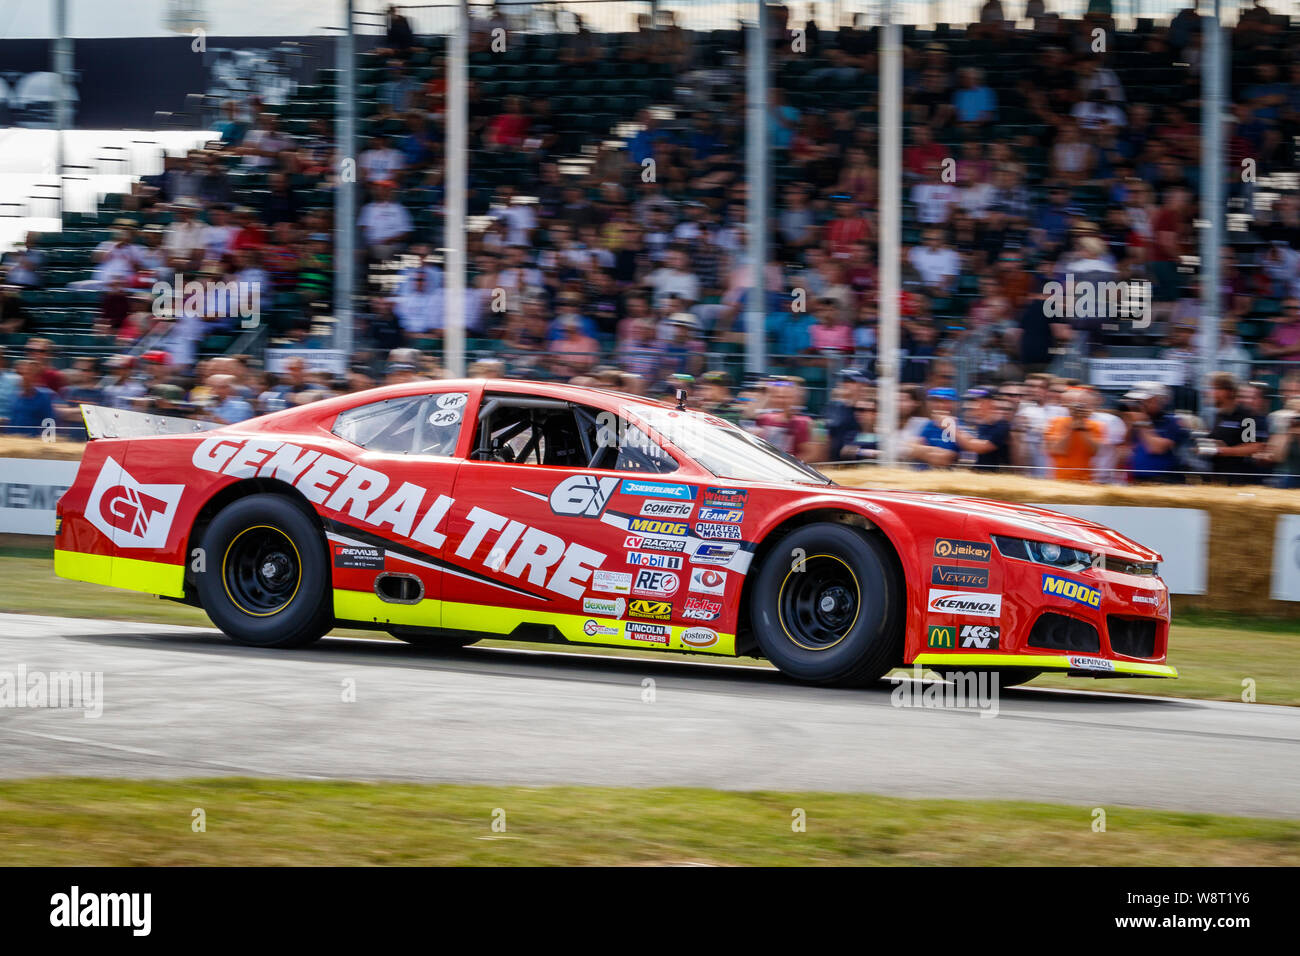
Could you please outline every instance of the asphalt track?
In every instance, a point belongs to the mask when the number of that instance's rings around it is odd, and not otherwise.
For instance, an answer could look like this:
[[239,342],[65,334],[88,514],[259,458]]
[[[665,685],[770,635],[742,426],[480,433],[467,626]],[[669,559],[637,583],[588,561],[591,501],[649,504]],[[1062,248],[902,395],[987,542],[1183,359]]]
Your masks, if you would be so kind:
[[[0,672],[103,672],[103,716],[90,719],[77,709],[0,707],[0,777],[90,775],[156,778],[233,775],[542,785],[697,786],[730,789],[858,791],[904,796],[1043,800],[1092,807],[1138,806],[1300,819],[1300,708],[1095,693],[1092,681],[1080,691],[1003,690],[995,718],[971,710],[892,706],[890,683],[864,690],[831,690],[793,685],[771,670],[673,656],[651,660],[471,647],[459,653],[431,652],[390,641],[330,638],[299,652],[237,648],[214,630],[0,614]],[[645,680],[653,681],[653,702],[646,700]]]

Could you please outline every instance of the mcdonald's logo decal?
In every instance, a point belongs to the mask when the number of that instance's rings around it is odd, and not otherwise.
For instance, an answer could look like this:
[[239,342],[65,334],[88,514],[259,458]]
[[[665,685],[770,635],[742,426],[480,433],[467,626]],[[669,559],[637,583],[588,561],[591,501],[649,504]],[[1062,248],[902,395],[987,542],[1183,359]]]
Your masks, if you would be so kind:
[[955,645],[955,634],[956,630],[954,626],[928,625],[927,643],[928,647],[933,648],[953,649]]

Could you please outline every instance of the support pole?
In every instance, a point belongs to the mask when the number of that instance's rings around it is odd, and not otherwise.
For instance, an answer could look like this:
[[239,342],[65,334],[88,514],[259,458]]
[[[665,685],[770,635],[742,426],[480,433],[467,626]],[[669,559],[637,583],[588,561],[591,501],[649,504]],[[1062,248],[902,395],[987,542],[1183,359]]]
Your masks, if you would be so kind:
[[1224,167],[1223,136],[1225,63],[1219,0],[1215,0],[1213,16],[1202,17],[1203,35],[1201,144],[1201,190],[1199,215],[1202,222],[1199,245],[1201,296],[1200,390],[1203,416],[1211,407],[1208,377],[1215,369],[1220,333],[1220,255],[1224,234]]
[[467,0],[459,0],[447,56],[447,104],[445,168],[444,246],[445,282],[444,362],[446,373],[452,378],[465,376],[466,200],[467,153],[467,42],[469,26]]
[[354,317],[353,313],[357,258],[355,237],[357,228],[356,185],[356,80],[353,0],[344,0],[345,24],[337,45],[339,83],[336,89],[337,103],[336,132],[339,156],[348,168],[339,170],[335,192],[334,253],[335,280],[334,289],[334,347],[349,359],[354,349]]
[[751,270],[751,293],[746,302],[746,370],[753,375],[762,375],[766,369],[766,283],[769,155],[768,118],[767,15],[765,0],[756,0],[755,19],[748,33],[747,54],[747,153],[746,158],[748,253]]
[[56,134],[54,171],[58,184],[57,194],[58,214],[61,230],[63,213],[66,207],[64,177],[65,155],[64,139],[66,131],[73,125],[72,96],[74,88],[73,65],[73,45],[68,33],[67,0],[54,0],[54,41],[52,47],[52,71],[58,76],[59,93],[54,116]]
[[880,30],[879,135],[879,221],[880,225],[879,258],[880,295],[877,352],[877,429],[880,435],[880,461],[886,465],[895,465],[898,459],[897,436],[897,414],[901,228],[900,196],[902,192],[901,169],[902,122],[901,117],[901,39],[899,25],[892,22],[892,3],[882,6],[883,22]]

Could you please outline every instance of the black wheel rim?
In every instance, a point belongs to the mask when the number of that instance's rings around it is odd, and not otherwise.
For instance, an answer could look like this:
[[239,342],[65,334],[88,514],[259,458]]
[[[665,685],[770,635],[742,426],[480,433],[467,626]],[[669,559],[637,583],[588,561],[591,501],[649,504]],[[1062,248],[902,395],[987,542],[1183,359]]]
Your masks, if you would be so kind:
[[243,612],[255,616],[266,617],[280,612],[291,603],[301,583],[301,560],[296,546],[284,532],[271,526],[259,525],[241,531],[231,542],[223,558],[222,573],[226,591],[232,602]]
[[861,591],[855,574],[842,559],[829,555],[807,556],[795,563],[783,582],[778,599],[778,607],[781,624],[791,641],[804,649],[817,651],[828,650],[841,642],[857,622],[861,608]]

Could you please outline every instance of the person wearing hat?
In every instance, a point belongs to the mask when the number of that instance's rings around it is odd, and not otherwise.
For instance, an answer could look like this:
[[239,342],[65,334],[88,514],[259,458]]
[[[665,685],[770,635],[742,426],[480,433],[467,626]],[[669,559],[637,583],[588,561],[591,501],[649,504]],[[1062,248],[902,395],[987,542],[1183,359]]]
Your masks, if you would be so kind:
[[1131,479],[1135,482],[1181,483],[1185,480],[1179,455],[1190,439],[1190,433],[1168,409],[1169,391],[1162,383],[1146,382],[1140,384],[1124,396],[1126,410],[1123,415],[1129,427],[1129,466],[1132,470]]
[[956,438],[957,424],[953,409],[958,396],[954,389],[947,387],[936,387],[927,392],[929,418],[921,429],[919,435],[910,447],[908,457],[917,463],[919,468],[934,467],[949,467],[957,461],[959,448]]
[[787,379],[778,379],[769,383],[763,391],[762,407],[755,419],[759,434],[778,449],[805,461],[813,457],[817,449],[814,434],[812,419],[799,411],[801,390],[794,381]]
[[964,398],[969,403],[971,427],[957,426],[955,436],[960,450],[975,454],[974,468],[991,470],[1010,466],[1011,424],[1004,408],[993,390],[985,388],[972,388],[966,392]]
[[112,408],[128,410],[134,407],[135,400],[145,394],[145,388],[136,375],[134,358],[125,354],[118,354],[109,357],[106,362],[107,373],[100,383],[104,404]]
[[418,368],[415,364],[404,361],[391,361],[386,365],[384,385],[404,384],[418,380]]
[[740,420],[740,410],[732,398],[730,377],[727,372],[720,370],[709,370],[699,377],[697,389],[699,410],[734,424],[738,424]]
[[662,345],[660,373],[694,374],[701,367],[703,344],[699,336],[699,322],[690,312],[678,312],[671,315],[664,324],[667,333]]
[[152,385],[144,398],[145,410],[164,415],[175,416],[189,410],[185,405],[186,399],[185,390],[179,385],[167,382]]
[[845,451],[861,431],[856,409],[869,395],[869,380],[860,370],[847,368],[838,373],[838,383],[826,408],[824,418],[824,426],[827,434],[829,459],[833,461],[847,460],[850,456]]

